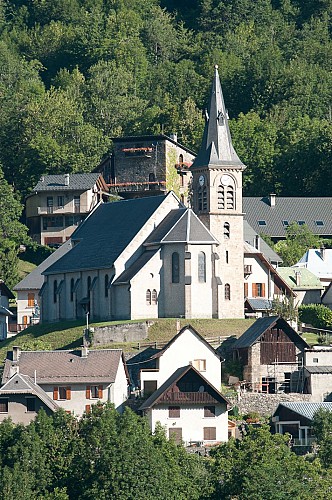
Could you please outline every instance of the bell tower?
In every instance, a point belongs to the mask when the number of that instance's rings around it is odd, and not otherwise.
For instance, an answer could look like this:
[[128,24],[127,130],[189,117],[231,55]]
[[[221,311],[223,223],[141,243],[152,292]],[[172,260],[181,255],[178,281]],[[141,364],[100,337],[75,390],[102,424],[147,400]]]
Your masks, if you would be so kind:
[[244,314],[244,301],[243,226],[242,199],[242,173],[246,167],[239,158],[233,147],[228,122],[228,117],[224,102],[218,71],[218,66],[215,67],[209,105],[206,115],[206,122],[201,147],[197,156],[191,168],[192,175],[193,209],[199,218],[216,238],[219,242],[214,251],[213,263],[214,275],[212,279],[212,290],[214,303],[213,310],[214,317],[223,318],[242,318]]

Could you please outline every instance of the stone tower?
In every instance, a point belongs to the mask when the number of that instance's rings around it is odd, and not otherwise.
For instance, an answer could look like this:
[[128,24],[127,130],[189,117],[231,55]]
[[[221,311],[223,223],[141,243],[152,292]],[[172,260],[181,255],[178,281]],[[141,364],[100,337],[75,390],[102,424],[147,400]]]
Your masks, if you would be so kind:
[[209,108],[206,114],[206,122],[200,150],[191,168],[192,173],[193,209],[200,219],[220,243],[215,248],[213,265],[214,273],[212,279],[213,301],[213,316],[220,318],[242,318],[244,314],[244,287],[243,236],[242,189],[242,173],[246,167],[239,158],[233,147],[228,122],[228,117],[224,102],[217,65],[215,69],[210,99]]

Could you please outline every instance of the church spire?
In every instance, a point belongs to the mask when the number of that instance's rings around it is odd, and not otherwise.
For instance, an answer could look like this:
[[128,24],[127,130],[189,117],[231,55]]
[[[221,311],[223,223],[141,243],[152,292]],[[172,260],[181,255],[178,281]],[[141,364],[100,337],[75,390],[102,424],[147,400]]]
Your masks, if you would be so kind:
[[224,102],[218,71],[218,67],[216,64],[208,111],[206,114],[206,122],[201,147],[191,169],[213,166],[218,168],[228,166],[242,170],[246,167],[239,158],[233,147],[228,122],[228,117]]

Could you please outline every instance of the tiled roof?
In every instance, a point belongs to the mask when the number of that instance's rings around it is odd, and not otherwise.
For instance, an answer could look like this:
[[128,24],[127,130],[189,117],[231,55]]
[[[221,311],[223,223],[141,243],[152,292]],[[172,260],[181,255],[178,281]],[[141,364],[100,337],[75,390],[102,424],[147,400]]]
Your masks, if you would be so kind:
[[[307,289],[309,290],[313,289],[317,289],[321,290],[323,287],[318,277],[316,276],[306,268],[301,268],[301,271],[297,268],[291,267],[278,267],[278,272],[279,274],[293,290],[300,290]],[[298,286],[296,283],[296,272],[300,272],[300,283]]]
[[318,410],[323,409],[330,411],[332,411],[332,402],[322,402],[318,403],[302,402],[283,402],[285,403],[280,403],[274,414],[278,413],[278,409],[282,406],[310,420],[313,420],[315,414]]
[[213,391],[214,397],[219,403],[224,403],[229,404],[228,400],[218,391],[216,389],[204,376],[191,365],[188,365],[177,369],[153,394],[143,403],[139,409],[140,411],[149,409],[155,405],[165,392],[166,392],[187,373],[191,371],[195,372],[209,388]]
[[165,196],[150,197],[113,202],[99,205],[77,229],[71,238],[79,241],[74,248],[55,263],[45,270],[45,274],[49,274],[72,271],[90,269],[99,269],[111,267],[117,258],[132,240],[152,215],[165,199]]
[[33,189],[34,192],[47,191],[74,191],[72,190],[84,191],[89,189],[93,187],[101,175],[100,173],[84,173],[80,174],[69,174],[69,185],[65,185],[65,174],[51,175],[45,175],[41,178]]
[[252,346],[261,336],[264,332],[278,324],[283,330],[294,344],[300,349],[308,348],[308,345],[297,333],[284,319],[277,316],[270,316],[266,317],[258,318],[253,325],[252,325],[240,336],[232,347],[234,349],[247,348]]
[[[289,223],[294,222],[303,221],[314,234],[321,235],[332,235],[332,219],[331,215],[332,209],[332,197],[319,198],[317,197],[308,198],[294,197],[275,197],[275,207],[270,205],[269,197],[243,197],[243,210],[245,213],[245,218],[252,228],[259,234],[263,233],[271,237],[285,237],[287,226],[282,222],[284,221]],[[259,224],[259,221],[265,222],[265,225]]]
[[99,350],[91,350],[86,357],[81,357],[81,351],[77,350],[67,351],[21,351],[18,362],[14,362],[7,358],[5,364],[2,382],[4,383],[9,379],[11,371],[11,367],[18,365],[20,373],[30,376],[32,378],[36,377],[37,384],[56,383],[78,383],[82,382],[101,383],[114,383],[117,372],[122,356],[122,351],[118,349],[103,349]]
[[281,257],[268,245],[250,225],[245,219],[244,222],[244,240],[251,245],[255,247],[256,238],[259,237],[259,251],[262,252],[266,259],[270,262],[277,263],[281,263],[282,261]]
[[12,288],[16,291],[21,290],[32,290],[30,289],[40,290],[44,282],[44,278],[42,272],[49,267],[55,262],[59,259],[73,247],[70,239],[64,243],[57,249],[38,266],[22,280],[16,285]]
[[35,384],[32,379],[28,376],[20,373],[16,373],[1,387],[0,392],[0,396],[14,394],[28,394],[37,396],[40,400],[44,402],[52,411],[56,411],[59,407],[45,392],[42,388]]

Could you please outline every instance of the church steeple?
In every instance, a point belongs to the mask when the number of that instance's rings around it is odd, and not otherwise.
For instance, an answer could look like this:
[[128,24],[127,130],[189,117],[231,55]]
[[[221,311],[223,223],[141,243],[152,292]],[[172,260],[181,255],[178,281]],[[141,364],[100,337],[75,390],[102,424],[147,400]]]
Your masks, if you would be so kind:
[[208,111],[206,113],[206,122],[201,147],[197,156],[190,170],[198,168],[211,166],[223,168],[227,166],[244,170],[245,166],[239,158],[233,146],[228,123],[228,117],[224,102],[218,71],[218,67],[216,64],[212,86]]

